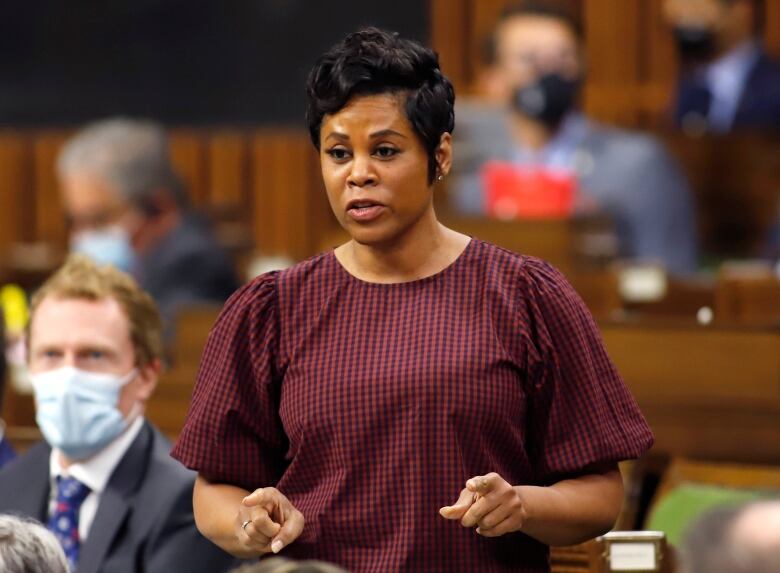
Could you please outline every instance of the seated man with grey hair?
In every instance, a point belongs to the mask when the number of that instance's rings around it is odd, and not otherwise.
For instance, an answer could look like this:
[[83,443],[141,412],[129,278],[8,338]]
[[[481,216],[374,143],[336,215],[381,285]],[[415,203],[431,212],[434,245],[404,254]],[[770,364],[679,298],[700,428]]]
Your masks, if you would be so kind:
[[24,573],[35,572],[58,573],[68,573],[68,564],[64,553],[56,537],[41,524],[33,519],[0,514],[0,570],[4,573]]
[[100,263],[108,263],[134,275],[141,285],[157,301],[166,322],[170,322],[178,308],[188,304],[206,302],[222,303],[239,285],[228,256],[218,245],[206,223],[191,211],[186,192],[171,163],[167,136],[163,128],[154,122],[116,118],[97,122],[87,126],[66,142],[58,157],[57,170],[71,231],[71,249],[88,255]]
[[747,504],[721,507],[708,511],[691,525],[680,548],[680,573],[780,573],[780,499],[751,502]]

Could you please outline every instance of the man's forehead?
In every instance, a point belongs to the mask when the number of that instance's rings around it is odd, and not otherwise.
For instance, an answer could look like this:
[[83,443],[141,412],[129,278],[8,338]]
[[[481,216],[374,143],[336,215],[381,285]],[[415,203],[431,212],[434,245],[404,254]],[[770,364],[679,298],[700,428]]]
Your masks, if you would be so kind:
[[31,343],[46,339],[75,337],[76,333],[81,338],[93,337],[116,339],[117,343],[129,338],[129,323],[124,311],[118,301],[112,297],[104,297],[95,300],[81,297],[64,297],[53,294],[47,296],[40,302],[33,315],[31,325]]
[[555,50],[563,48],[575,48],[579,45],[577,35],[565,21],[550,16],[532,15],[517,15],[509,18],[500,25],[497,31],[498,49],[502,50],[513,49],[519,45],[540,50]]

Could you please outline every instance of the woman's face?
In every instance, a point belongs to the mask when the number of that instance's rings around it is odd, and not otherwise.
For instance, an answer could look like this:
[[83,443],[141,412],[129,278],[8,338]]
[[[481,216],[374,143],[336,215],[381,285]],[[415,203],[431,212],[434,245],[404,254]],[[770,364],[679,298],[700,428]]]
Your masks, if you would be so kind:
[[[358,243],[375,246],[392,245],[406,235],[432,208],[432,189],[428,182],[428,155],[402,108],[404,97],[396,94],[357,96],[335,114],[324,116],[320,134],[320,154],[323,177],[330,204],[339,222]],[[450,164],[450,135],[445,133],[436,154],[441,173],[446,175]]]

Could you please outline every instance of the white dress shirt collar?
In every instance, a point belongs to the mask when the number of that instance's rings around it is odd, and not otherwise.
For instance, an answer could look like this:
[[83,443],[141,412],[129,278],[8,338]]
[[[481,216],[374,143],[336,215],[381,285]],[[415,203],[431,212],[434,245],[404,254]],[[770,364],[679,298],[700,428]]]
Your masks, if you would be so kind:
[[104,491],[106,485],[114,470],[139,433],[144,423],[144,416],[138,416],[126,430],[96,454],[86,460],[75,462],[66,469],[62,467],[60,460],[61,452],[53,448],[50,457],[50,476],[53,486],[52,491],[56,490],[56,477],[61,475],[75,478],[89,487],[91,491],[99,495]]

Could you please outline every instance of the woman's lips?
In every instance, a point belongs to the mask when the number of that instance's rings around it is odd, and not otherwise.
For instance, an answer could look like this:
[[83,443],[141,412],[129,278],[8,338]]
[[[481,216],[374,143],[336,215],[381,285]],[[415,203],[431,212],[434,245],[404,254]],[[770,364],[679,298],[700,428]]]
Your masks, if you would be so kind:
[[385,208],[383,205],[375,204],[373,205],[352,207],[347,210],[347,214],[354,220],[361,223],[371,222],[376,219],[381,215]]

